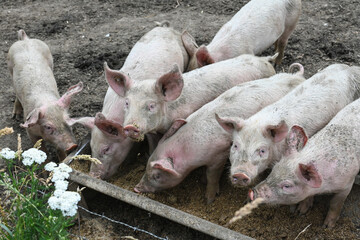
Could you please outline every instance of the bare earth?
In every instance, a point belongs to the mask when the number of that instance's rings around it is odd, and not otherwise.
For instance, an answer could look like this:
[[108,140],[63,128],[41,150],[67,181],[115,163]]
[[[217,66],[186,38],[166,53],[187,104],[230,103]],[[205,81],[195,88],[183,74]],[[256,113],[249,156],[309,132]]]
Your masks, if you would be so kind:
[[[27,140],[25,131],[19,127],[20,122],[10,118],[15,98],[6,61],[6,56],[9,48],[17,39],[17,31],[22,28],[30,37],[41,39],[49,45],[54,58],[54,72],[60,93],[64,93],[68,87],[82,80],[85,86],[84,91],[74,98],[70,111],[73,116],[94,116],[101,108],[107,85],[103,76],[103,62],[107,61],[111,68],[120,69],[129,51],[139,38],[155,26],[154,21],[168,20],[175,29],[181,31],[186,29],[195,37],[199,45],[209,43],[220,27],[226,22],[248,1],[212,0],[185,1],[167,0],[78,1],[2,0],[0,6],[1,53],[0,58],[0,128],[13,126],[16,133],[21,133],[23,137],[23,149],[32,146]],[[276,71],[285,71],[292,62],[299,62],[305,66],[305,77],[309,77],[319,70],[333,63],[343,63],[351,65],[359,65],[360,55],[360,6],[360,0],[340,0],[336,1],[319,0],[315,1],[303,1],[303,13],[296,29],[290,38],[282,65]],[[327,211],[329,196],[316,197],[313,209],[305,216],[296,216],[290,213],[288,207],[271,207],[261,206],[250,215],[229,228],[258,239],[294,239],[307,225],[312,224],[298,239],[355,239],[360,237],[360,186],[354,186],[336,227],[332,230],[320,228]],[[233,188],[228,180],[225,172],[221,180],[221,194],[211,206],[204,204],[205,185],[200,182],[201,168],[193,173],[181,184],[175,188],[158,194],[148,194],[149,197],[224,226],[236,210],[243,206],[247,190]],[[207,236],[102,195],[88,192],[90,209],[170,239],[212,239]],[[118,239],[122,236],[130,235],[140,239],[154,239],[149,236],[119,225],[114,225],[107,221],[93,219],[82,221],[81,235],[89,239]],[[144,173],[145,161],[133,159],[130,163],[121,169],[111,182],[131,190]],[[0,148],[9,147],[16,150],[16,135],[1,137]],[[84,128],[79,127],[74,130],[79,139],[88,134]],[[274,50],[269,48],[263,55],[272,55]]]

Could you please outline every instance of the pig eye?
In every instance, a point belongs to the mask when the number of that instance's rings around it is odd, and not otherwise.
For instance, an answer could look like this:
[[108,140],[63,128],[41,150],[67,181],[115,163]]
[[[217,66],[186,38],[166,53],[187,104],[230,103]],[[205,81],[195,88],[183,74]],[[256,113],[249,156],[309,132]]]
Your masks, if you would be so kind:
[[154,103],[150,103],[148,106],[149,111],[153,111],[155,108],[156,104]]
[[54,132],[54,128],[50,125],[44,125],[44,129],[47,135],[48,134],[53,134]]
[[126,97],[125,104],[125,109],[128,109],[129,107],[129,101]]
[[110,149],[110,147],[109,146],[105,146],[101,151],[101,155],[102,153],[103,155],[107,153]]
[[260,148],[259,150],[259,154],[262,158],[266,153],[266,149],[264,148]]
[[160,174],[161,173],[158,173],[153,176],[154,180],[158,181],[161,177]]
[[281,184],[281,188],[285,191],[287,191],[293,187],[293,185],[289,182],[287,181]]

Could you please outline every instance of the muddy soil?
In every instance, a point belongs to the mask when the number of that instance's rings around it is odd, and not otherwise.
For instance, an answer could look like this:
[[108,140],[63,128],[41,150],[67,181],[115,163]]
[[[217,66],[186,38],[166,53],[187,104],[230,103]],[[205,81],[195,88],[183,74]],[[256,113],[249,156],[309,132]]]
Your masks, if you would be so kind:
[[[108,0],[89,1],[1,0],[0,5],[0,50],[0,127],[13,126],[16,133],[21,133],[23,137],[23,149],[32,146],[26,139],[26,132],[18,126],[22,122],[11,119],[12,108],[15,98],[6,62],[6,55],[11,44],[17,40],[16,32],[22,27],[30,37],[41,39],[49,45],[54,58],[54,73],[60,93],[64,93],[68,87],[80,81],[84,82],[85,88],[82,93],[74,98],[70,110],[72,116],[94,116],[96,112],[100,111],[107,86],[103,76],[103,62],[107,61],[111,68],[120,69],[129,51],[139,38],[155,26],[154,21],[168,20],[175,29],[181,31],[186,29],[194,36],[199,44],[208,44],[220,27],[232,17],[248,1],[212,0],[186,1],[166,0],[128,0],[118,1]],[[283,64],[276,69],[282,71],[295,61],[304,64],[306,78],[332,63],[344,63],[352,65],[360,65],[360,43],[359,39],[360,13],[359,0],[343,0],[335,1],[319,0],[317,1],[303,1],[303,12],[298,25],[288,43]],[[313,210],[307,215],[298,217],[290,214],[287,207],[271,208],[264,206],[259,208],[250,216],[230,227],[244,234],[260,239],[292,239],[309,224],[311,225],[300,238],[335,239],[353,239],[359,237],[360,222],[359,217],[359,187],[354,187],[337,226],[332,230],[322,229],[321,225],[327,210],[329,196],[317,198]],[[182,184],[173,189],[150,197],[219,224],[224,225],[234,211],[241,207],[246,195],[245,190],[233,189],[230,185],[225,172],[221,181],[221,194],[214,203],[208,206],[204,204],[203,198],[205,186],[199,182],[202,169],[191,174]],[[160,218],[146,217],[147,213],[143,211],[138,212],[130,207],[98,195],[96,204],[90,204],[91,210],[98,210],[112,216],[125,216],[125,219],[137,219],[134,224],[141,224],[145,229],[163,236],[169,235],[169,239],[202,239],[206,238]],[[111,181],[131,190],[140,178],[144,168],[144,162],[135,161],[122,169]],[[126,227],[115,225],[111,227],[108,221],[105,226],[91,230],[92,224],[86,224],[89,240],[108,236],[101,232],[115,231],[117,234],[110,234],[108,239],[117,239],[121,236],[134,234],[132,230],[126,232]],[[1,138],[0,148],[8,147],[16,150],[16,136],[12,135]],[[80,139],[88,133],[84,128],[78,127],[74,131]],[[117,214],[115,207],[111,208],[100,206],[103,201],[105,206],[122,206]],[[263,55],[273,55],[273,49],[268,49]],[[138,239],[149,239],[148,235],[138,235]]]

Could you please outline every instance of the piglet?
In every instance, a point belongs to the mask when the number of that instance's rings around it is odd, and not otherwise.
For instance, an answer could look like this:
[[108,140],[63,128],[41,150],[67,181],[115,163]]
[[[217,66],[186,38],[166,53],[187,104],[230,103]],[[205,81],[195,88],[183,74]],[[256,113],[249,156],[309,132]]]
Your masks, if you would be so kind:
[[[147,79],[157,78],[171,69],[172,66],[175,62],[179,67],[179,71],[183,71],[187,65],[189,58],[181,40],[181,34],[170,27],[168,22],[162,22],[159,26],[154,28],[143,36],[133,47],[120,70],[113,70],[104,62],[105,77],[109,85],[104,101],[102,112],[97,114],[95,118],[87,118],[77,119],[77,121],[91,128],[91,142],[92,156],[99,159],[102,163],[101,165],[91,164],[90,175],[103,179],[107,179],[111,177],[125,159],[133,145],[133,141],[125,136],[123,130],[125,99],[117,94],[119,90],[118,84],[124,84],[128,87],[128,81],[124,81],[131,79],[133,83],[141,82]],[[155,148],[157,141],[156,136],[148,135],[148,140],[150,144],[150,151]]]
[[[274,166],[270,175],[253,189],[249,191],[249,196],[251,200],[260,197],[264,199],[264,203],[273,204],[295,204],[301,201],[305,201],[315,195],[320,194],[335,193],[330,202],[330,207],[324,222],[324,226],[330,228],[334,227],[339,217],[343,204],[351,190],[357,174],[360,168],[360,99],[350,104],[343,109],[320,131],[308,140],[308,136],[305,129],[301,126],[295,125],[291,128],[286,140],[286,152],[281,160]],[[306,205],[308,207],[302,210],[304,214],[311,205]]]
[[[249,82],[238,85],[228,90],[211,102],[205,105],[191,115],[186,120],[176,120],[170,129],[164,136],[155,151],[151,156],[147,165],[146,172],[139,184],[135,187],[135,191],[140,192],[152,192],[172,187],[178,184],[194,169],[203,166],[207,167],[206,173],[207,181],[206,198],[208,203],[212,202],[219,191],[219,180],[224,164],[228,158],[232,137],[230,129],[232,125],[222,124],[225,120],[229,121],[228,117],[235,115],[244,118],[249,117],[265,106],[279,99],[296,86],[305,80],[302,75],[303,67],[300,73],[292,74],[281,73],[266,79],[262,79]],[[222,118],[217,116],[215,119],[215,113],[219,114]],[[220,122],[221,126],[216,122]]]
[[192,113],[224,92],[234,86],[241,83],[274,75],[275,71],[269,61],[273,61],[274,57],[258,57],[251,55],[243,55],[238,57],[207,66],[181,75],[179,67],[175,65],[172,70],[164,74],[158,78],[139,82],[134,82],[126,79],[125,84],[118,84],[118,94],[125,97],[125,106],[124,129],[126,134],[132,138],[137,140],[141,140],[144,134],[158,132],[163,134],[168,130],[175,119],[188,117]]
[[276,51],[279,53],[275,63],[280,64],[284,55],[284,50],[291,34],[295,28],[301,13],[301,0],[253,0],[248,3],[228,22],[219,30],[209,45],[198,48],[196,43],[191,35],[186,32],[182,39],[191,58],[188,68],[189,71],[212,63],[236,57],[242,54],[259,54],[273,44],[275,44]]
[[25,121],[21,126],[25,128],[32,143],[34,143],[41,138],[51,143],[56,146],[58,154],[60,160],[65,159],[66,153],[77,147],[76,141],[71,128],[73,122],[68,113],[68,110],[72,96],[78,93],[82,90],[83,86],[82,82],[70,87],[64,95],[60,98],[53,72],[53,59],[48,46],[43,42],[37,39],[30,39],[27,35],[24,30],[18,30],[19,41],[15,42],[10,48],[7,57],[9,70],[11,75],[16,96],[13,113],[13,117],[20,118],[22,111]]
[[301,125],[310,137],[325,126],[337,113],[348,104],[358,98],[360,93],[360,67],[352,67],[342,64],[335,64],[329,66],[298,86],[288,94],[278,101],[268,106],[246,120],[242,119],[236,119],[236,128],[233,134],[233,143],[230,154],[231,166],[231,177],[234,178],[233,184],[245,186],[252,184],[257,176],[267,168],[271,168],[273,164],[280,160],[286,149],[286,145],[285,138],[291,125]]

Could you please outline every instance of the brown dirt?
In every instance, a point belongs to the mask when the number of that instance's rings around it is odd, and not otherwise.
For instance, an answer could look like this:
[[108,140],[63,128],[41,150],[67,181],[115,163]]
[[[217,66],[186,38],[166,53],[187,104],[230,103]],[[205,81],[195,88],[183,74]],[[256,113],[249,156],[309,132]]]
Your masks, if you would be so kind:
[[[220,27],[248,1],[183,0],[177,8],[177,1],[159,0],[85,1],[3,0],[0,4],[0,28],[1,36],[0,47],[2,51],[0,62],[0,127],[13,126],[16,133],[23,134],[23,148],[29,148],[31,144],[25,141],[25,131],[19,127],[20,121],[11,120],[12,105],[15,99],[6,63],[6,55],[11,44],[17,40],[16,30],[23,28],[30,37],[41,39],[49,45],[54,57],[54,73],[57,80],[60,93],[64,93],[68,87],[80,81],[84,81],[85,89],[81,94],[74,98],[70,111],[73,116],[95,115],[101,108],[107,85],[102,75],[102,65],[105,60],[113,68],[120,68],[131,48],[140,37],[154,27],[154,21],[168,20],[179,31],[186,29],[196,38],[198,44],[209,43]],[[304,65],[306,78],[332,63],[338,62],[354,65],[359,64],[360,56],[360,44],[359,37],[360,15],[359,0],[343,0],[335,1],[319,0],[317,1],[303,1],[303,12],[299,23],[288,44],[283,63],[277,70],[287,69],[290,64],[296,61]],[[354,187],[344,208],[343,213],[335,229],[329,230],[320,228],[327,210],[328,196],[316,198],[314,209],[304,216],[295,216],[290,214],[287,206],[272,208],[263,206],[256,210],[249,216],[230,227],[244,234],[261,239],[292,239],[309,224],[312,224],[300,238],[335,239],[353,239],[359,237],[360,222],[359,217],[359,187]],[[204,185],[200,183],[201,169],[191,174],[184,182],[175,188],[149,197],[219,224],[224,225],[234,212],[242,206],[246,195],[246,190],[231,188],[225,173],[221,180],[221,193],[213,205],[204,205]],[[142,226],[151,231],[168,234],[174,239],[191,239],[199,235],[186,233],[177,225],[173,225],[158,218],[145,218],[150,223]],[[139,161],[126,166],[112,181],[127,189],[132,189],[140,178],[144,170],[144,162]],[[1,137],[0,148],[8,147],[16,150],[16,136]],[[116,216],[115,209],[93,205],[92,209],[97,209]],[[74,129],[78,139],[86,135],[86,130],[80,127]],[[145,219],[142,214],[129,209],[128,214],[134,218]],[[171,235],[168,228],[178,231],[180,236]],[[269,49],[263,55],[273,55],[273,49]],[[101,197],[103,201],[111,205],[111,200]],[[141,240],[150,237],[140,235]],[[166,224],[166,229],[159,226]],[[103,230],[110,232],[110,227]]]

